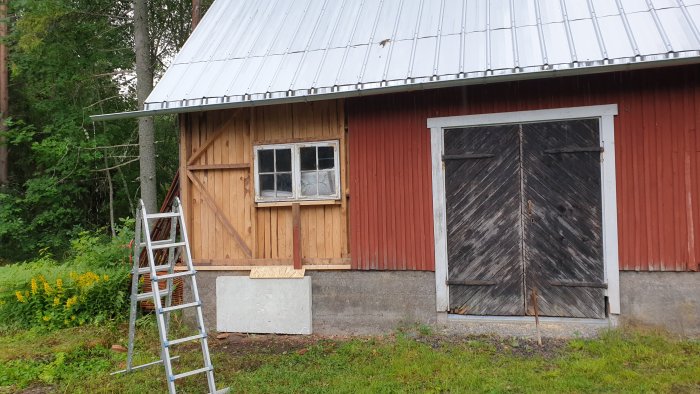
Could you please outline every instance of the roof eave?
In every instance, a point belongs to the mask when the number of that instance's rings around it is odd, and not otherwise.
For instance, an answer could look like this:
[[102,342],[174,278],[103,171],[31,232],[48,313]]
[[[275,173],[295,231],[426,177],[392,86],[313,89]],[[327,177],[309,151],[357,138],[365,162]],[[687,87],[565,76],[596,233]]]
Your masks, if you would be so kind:
[[96,122],[186,113],[272,105],[336,99],[413,91],[494,83],[571,76],[598,74],[621,71],[667,67],[700,63],[700,56],[693,56],[638,62],[564,69],[554,69],[534,72],[514,73],[499,75],[490,75],[481,77],[463,78],[374,88],[309,95],[221,103],[125,112],[95,115],[90,116],[92,121]]

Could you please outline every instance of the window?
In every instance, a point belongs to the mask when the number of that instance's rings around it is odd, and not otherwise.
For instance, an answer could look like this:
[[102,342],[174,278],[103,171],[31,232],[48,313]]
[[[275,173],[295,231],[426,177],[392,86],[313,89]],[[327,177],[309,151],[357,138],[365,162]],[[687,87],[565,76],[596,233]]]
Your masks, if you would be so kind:
[[265,202],[321,200],[334,200],[340,198],[339,166],[338,144],[337,140],[311,143],[299,143],[279,145],[261,145],[254,148],[256,202]]

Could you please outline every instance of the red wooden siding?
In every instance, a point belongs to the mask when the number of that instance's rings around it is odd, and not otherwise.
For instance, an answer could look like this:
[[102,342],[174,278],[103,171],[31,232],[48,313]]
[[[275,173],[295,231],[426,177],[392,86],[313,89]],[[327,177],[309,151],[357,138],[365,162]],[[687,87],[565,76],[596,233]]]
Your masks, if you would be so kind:
[[426,129],[426,118],[419,110],[411,106],[414,97],[405,95],[387,95],[365,101],[355,101],[350,105],[353,115],[349,117],[350,195],[351,261],[354,269],[375,270],[434,270],[432,196],[430,154],[430,136]]
[[497,84],[358,98],[348,101],[349,148],[350,152],[351,253],[353,268],[360,269],[404,270],[433,270],[433,227],[431,185],[430,141],[426,121],[428,117],[462,115],[609,104],[618,104],[619,114],[615,120],[618,208],[619,256],[621,270],[658,271],[698,271],[700,259],[700,122],[700,66],[685,66],[673,68]]

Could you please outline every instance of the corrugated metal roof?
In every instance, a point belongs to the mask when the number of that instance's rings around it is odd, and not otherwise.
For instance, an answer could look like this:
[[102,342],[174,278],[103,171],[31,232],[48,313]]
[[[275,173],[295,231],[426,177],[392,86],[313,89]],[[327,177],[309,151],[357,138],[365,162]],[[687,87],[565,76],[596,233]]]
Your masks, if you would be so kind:
[[250,106],[282,101],[296,101],[452,85],[487,82],[491,79],[520,79],[544,77],[548,74],[582,74],[638,65],[642,67],[661,61],[696,62],[700,53],[700,0],[301,0],[216,0],[147,100],[146,111],[179,112],[218,107]]

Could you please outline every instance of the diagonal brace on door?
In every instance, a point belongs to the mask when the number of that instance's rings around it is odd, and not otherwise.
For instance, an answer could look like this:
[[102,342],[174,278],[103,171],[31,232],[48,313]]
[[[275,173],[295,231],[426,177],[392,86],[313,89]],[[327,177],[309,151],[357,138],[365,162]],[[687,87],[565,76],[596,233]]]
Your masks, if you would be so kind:
[[205,201],[210,207],[218,220],[220,220],[226,229],[233,237],[236,242],[244,253],[247,258],[252,258],[252,254],[251,250],[235,228],[226,217],[222,214],[220,209],[211,195],[204,186],[189,169],[187,172],[187,176],[193,184],[201,193]]

